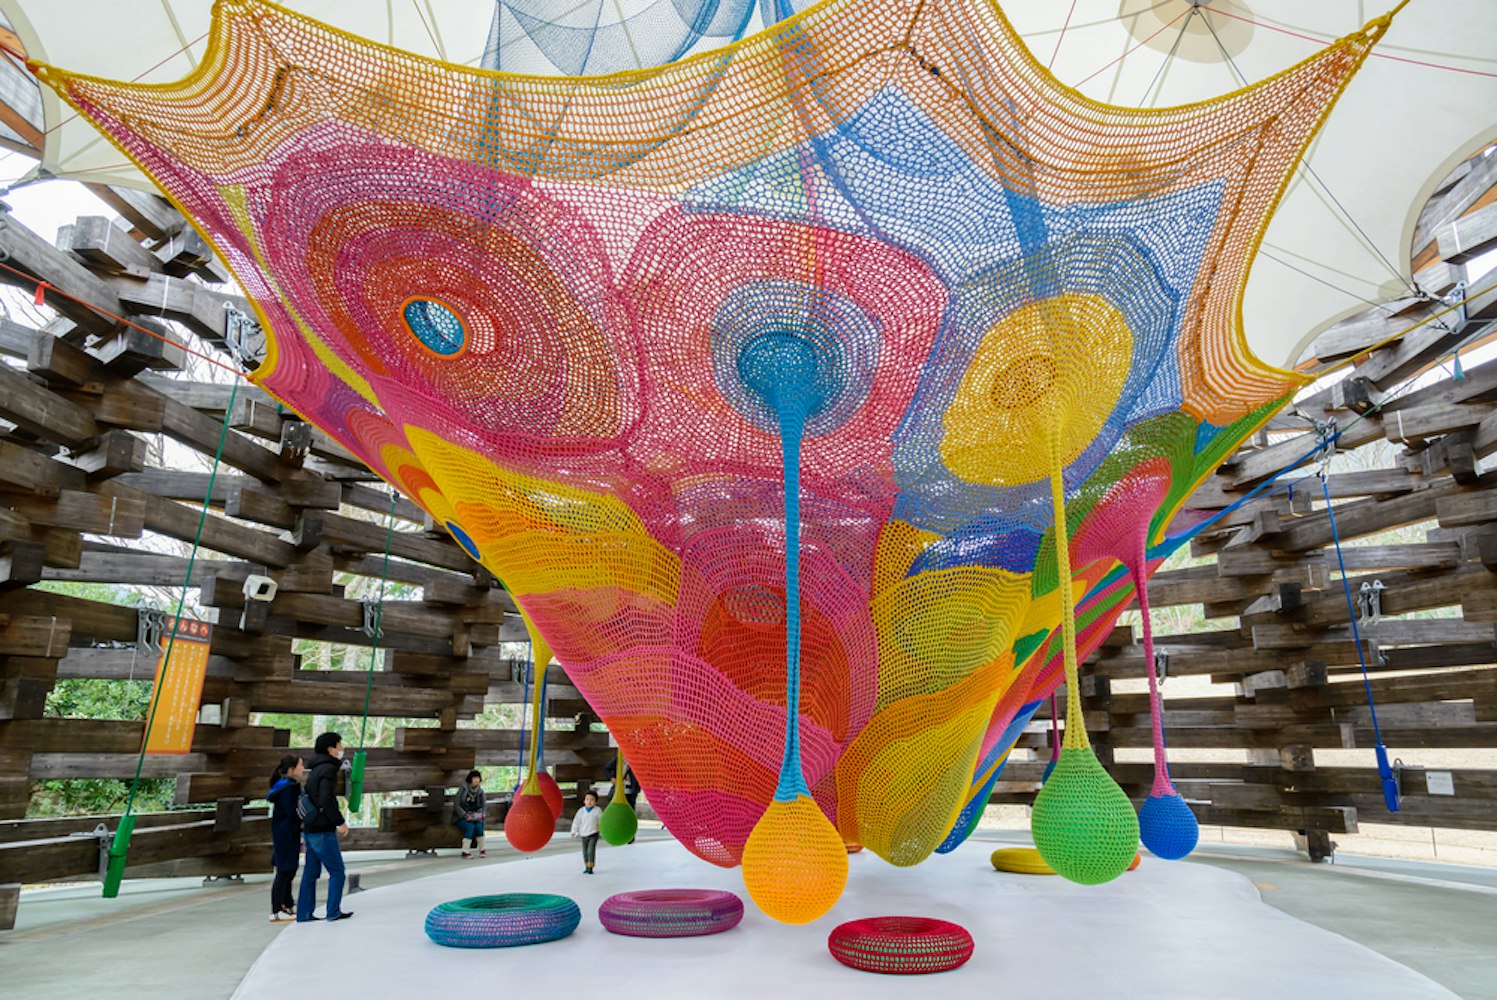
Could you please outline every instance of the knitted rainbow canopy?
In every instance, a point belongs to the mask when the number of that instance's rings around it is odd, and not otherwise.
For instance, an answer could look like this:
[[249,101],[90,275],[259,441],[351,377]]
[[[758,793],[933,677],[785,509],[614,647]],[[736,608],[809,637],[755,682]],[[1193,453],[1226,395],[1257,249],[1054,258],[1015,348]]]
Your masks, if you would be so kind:
[[[1237,319],[1248,268],[1268,218],[1304,147],[1386,23],[1383,19],[1259,85],[1190,107],[1138,111],[1095,104],[1051,78],[988,0],[828,1],[729,48],[652,70],[589,78],[516,77],[439,64],[352,37],[258,0],[221,0],[201,71],[175,86],[124,85],[42,67],[40,75],[113,139],[203,229],[256,303],[272,346],[255,379],[428,510],[468,552],[499,576],[615,735],[667,827],[699,857],[733,866],[770,801],[814,803],[842,835],[903,866],[927,857],[978,801],[1036,702],[1059,683],[1061,609],[1077,601],[1078,653],[1095,647],[1133,594],[1128,574],[1113,572],[1141,534],[1157,556],[1170,518],[1195,486],[1300,383],[1247,355]],[[1072,583],[1059,587],[1050,469],[1061,470]]]

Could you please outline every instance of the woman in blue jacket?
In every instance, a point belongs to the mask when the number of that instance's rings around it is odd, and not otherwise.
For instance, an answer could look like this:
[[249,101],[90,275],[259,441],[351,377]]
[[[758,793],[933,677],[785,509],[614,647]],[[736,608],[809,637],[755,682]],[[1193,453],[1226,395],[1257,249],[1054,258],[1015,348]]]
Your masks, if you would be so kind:
[[266,797],[272,806],[271,827],[273,847],[272,862],[275,873],[272,889],[270,922],[294,919],[295,912],[291,887],[299,865],[299,853],[302,829],[296,806],[307,773],[302,757],[288,753],[281,760],[272,776],[272,783]]

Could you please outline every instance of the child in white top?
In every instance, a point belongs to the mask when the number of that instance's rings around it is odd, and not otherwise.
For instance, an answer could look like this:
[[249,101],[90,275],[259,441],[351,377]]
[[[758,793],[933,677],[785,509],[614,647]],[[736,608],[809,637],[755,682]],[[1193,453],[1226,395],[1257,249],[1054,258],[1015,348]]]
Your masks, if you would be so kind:
[[597,805],[597,795],[590,791],[585,794],[583,807],[575,814],[571,828],[571,838],[581,838],[585,865],[584,874],[593,874],[600,826],[601,810]]

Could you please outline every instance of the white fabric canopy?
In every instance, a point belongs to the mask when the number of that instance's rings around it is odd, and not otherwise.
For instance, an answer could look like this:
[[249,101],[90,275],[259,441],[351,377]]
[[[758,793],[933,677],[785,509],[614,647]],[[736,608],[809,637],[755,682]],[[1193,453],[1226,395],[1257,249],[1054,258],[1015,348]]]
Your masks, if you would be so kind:
[[[1438,182],[1457,164],[1497,139],[1497,4],[1490,0],[1411,0],[1334,111],[1301,172],[1287,192],[1249,281],[1243,315],[1249,344],[1264,362],[1292,366],[1314,335],[1336,320],[1378,302],[1411,295],[1408,264],[1416,215]],[[1161,106],[1203,100],[1263,79],[1305,58],[1325,42],[1357,29],[1397,0],[1008,0],[1002,7],[1035,53],[1062,80],[1092,98],[1122,105]],[[0,8],[35,59],[93,75],[121,80],[168,81],[183,77],[202,55],[211,9],[209,0],[0,0]],[[494,0],[292,0],[286,6],[377,41],[460,64],[479,65],[488,41]],[[43,167],[63,177],[151,188],[108,142],[44,89],[42,96],[47,131]],[[502,64],[506,70],[545,73],[556,70],[505,13]],[[605,23],[669,0],[555,0],[556,18],[574,9]]]

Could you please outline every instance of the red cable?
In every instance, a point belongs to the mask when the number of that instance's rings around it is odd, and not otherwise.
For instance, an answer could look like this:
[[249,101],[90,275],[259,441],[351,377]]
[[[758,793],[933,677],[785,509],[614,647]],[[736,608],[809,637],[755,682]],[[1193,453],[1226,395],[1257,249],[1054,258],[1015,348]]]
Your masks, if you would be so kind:
[[1103,66],[1072,86],[1078,88],[1093,78],[1138,50],[1181,19],[1189,14],[1195,8],[1188,6],[1177,15],[1177,16],[1121,55]]
[[51,284],[8,264],[0,262],[0,268],[25,280],[35,282],[36,286],[35,294],[39,304],[48,291],[82,305],[100,315],[125,325],[163,342],[174,346],[192,355],[243,378],[248,378],[247,373],[225,364],[210,356],[195,350],[171,338],[167,337],[71,294]]
[[[1314,43],[1319,46],[1325,46],[1334,40],[1308,35],[1278,26],[1262,22],[1202,3],[1202,8],[1223,16]],[[1376,58],[1471,75],[1497,78],[1497,73],[1435,63],[1391,55],[1374,50],[1369,55]]]
[[1077,0],[1072,0],[1071,4],[1059,35],[1055,48],[1047,65],[1047,69],[1052,68],[1055,60],[1057,56],[1077,4]]

